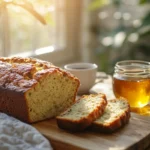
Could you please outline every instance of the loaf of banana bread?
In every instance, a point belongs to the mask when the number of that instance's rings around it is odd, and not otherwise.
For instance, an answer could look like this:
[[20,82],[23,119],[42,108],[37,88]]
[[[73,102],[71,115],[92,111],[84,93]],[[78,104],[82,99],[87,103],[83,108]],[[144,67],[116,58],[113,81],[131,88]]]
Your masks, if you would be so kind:
[[0,60],[0,112],[3,112],[13,116],[25,122],[31,123],[39,121],[56,116],[67,108],[74,103],[76,94],[80,83],[78,79],[71,74],[59,68],[48,62],[35,59],[31,58],[22,58],[18,57],[8,58],[1,57]]

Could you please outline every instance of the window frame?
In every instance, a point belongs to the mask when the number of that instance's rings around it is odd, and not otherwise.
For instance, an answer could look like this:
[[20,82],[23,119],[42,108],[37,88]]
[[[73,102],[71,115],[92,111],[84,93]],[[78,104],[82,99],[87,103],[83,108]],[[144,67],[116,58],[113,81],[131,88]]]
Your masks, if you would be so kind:
[[[81,20],[81,16],[82,1],[66,0],[64,0],[65,10],[65,28],[66,32],[65,34],[66,44],[64,48],[57,48],[52,52],[48,54],[45,54],[37,55],[36,58],[41,59],[43,59],[49,61],[53,63],[62,65],[62,64],[70,62],[79,61],[80,61],[80,53],[81,53],[80,49],[81,31],[80,33],[81,26],[80,28]],[[59,0],[61,1],[63,0]],[[57,31],[57,28],[56,29]]]

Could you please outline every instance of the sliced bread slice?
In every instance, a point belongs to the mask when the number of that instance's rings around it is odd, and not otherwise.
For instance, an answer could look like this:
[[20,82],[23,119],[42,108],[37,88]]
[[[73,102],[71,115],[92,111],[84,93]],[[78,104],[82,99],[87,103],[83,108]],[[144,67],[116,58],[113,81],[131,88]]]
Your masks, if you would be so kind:
[[78,100],[69,108],[64,112],[58,116],[56,117],[57,123],[59,128],[68,130],[73,132],[85,130],[84,129],[87,127],[91,125],[93,121],[97,119],[103,113],[107,103],[106,96],[103,94],[100,93],[98,94],[84,95]]
[[97,131],[105,133],[111,133],[121,127],[128,123],[130,116],[130,107],[128,101],[124,99],[112,99],[114,100],[109,100],[106,107],[104,112],[103,115],[93,122],[91,127],[96,131]]

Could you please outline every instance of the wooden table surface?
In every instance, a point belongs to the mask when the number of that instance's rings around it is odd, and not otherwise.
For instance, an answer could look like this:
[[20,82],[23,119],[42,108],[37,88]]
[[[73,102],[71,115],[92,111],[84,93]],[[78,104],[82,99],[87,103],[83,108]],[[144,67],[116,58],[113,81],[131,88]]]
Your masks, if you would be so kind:
[[[123,128],[112,134],[107,134],[95,133],[89,130],[79,133],[70,133],[66,131],[59,129],[58,127],[55,119],[51,119],[34,124],[33,125],[36,129],[40,131],[44,136],[48,138],[52,145],[54,149],[59,150],[79,150],[83,149],[96,150],[125,150],[129,149],[134,150],[150,150],[150,116],[144,116],[137,114],[133,113],[132,112],[130,121],[128,125],[127,125]],[[111,76],[105,76],[105,74],[100,74],[104,76],[96,81],[97,82],[90,91],[90,93],[93,93],[102,92],[106,94],[108,99],[110,99],[114,98],[114,96],[112,90],[112,83],[111,85],[112,80]]]
[[142,116],[134,113],[131,113],[131,115],[130,122],[123,128],[117,131],[112,134],[105,134],[93,132],[89,129],[79,133],[71,133],[66,131],[59,128],[58,127],[55,119],[51,119],[40,122],[33,125],[36,129],[42,133],[51,143],[52,147],[56,150],[88,150],[139,150],[145,150],[149,148],[150,146],[150,117],[146,116]]

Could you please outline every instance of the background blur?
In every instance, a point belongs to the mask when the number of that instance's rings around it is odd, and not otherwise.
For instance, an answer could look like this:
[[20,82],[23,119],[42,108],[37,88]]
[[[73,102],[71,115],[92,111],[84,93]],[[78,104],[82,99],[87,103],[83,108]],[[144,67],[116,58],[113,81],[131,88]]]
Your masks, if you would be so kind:
[[104,71],[111,74],[114,66],[117,61],[131,59],[136,59],[150,61],[150,0],[21,0],[0,0],[0,56],[11,56],[34,57],[49,61],[61,67],[66,63],[77,62],[90,62],[98,64],[100,71]]

